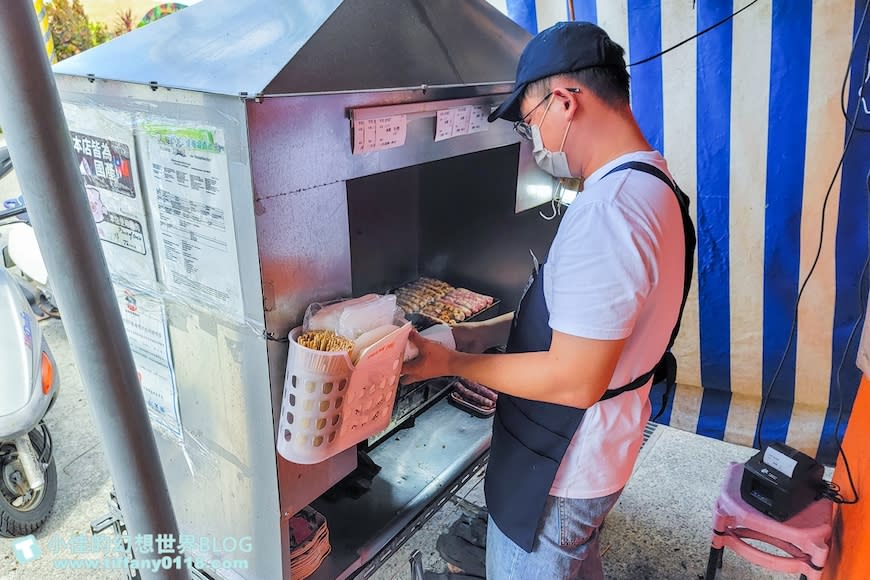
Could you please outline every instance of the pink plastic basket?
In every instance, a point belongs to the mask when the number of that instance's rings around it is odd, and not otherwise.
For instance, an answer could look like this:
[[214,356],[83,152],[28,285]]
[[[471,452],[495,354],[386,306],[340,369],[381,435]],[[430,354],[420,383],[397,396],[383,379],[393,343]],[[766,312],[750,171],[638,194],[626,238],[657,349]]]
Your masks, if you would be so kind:
[[281,456],[290,461],[301,464],[312,464],[321,462],[384,430],[390,421],[406,345],[412,325],[408,322],[364,351],[355,367],[347,353],[333,353],[317,351],[298,345],[295,341],[302,331],[301,327],[291,330],[281,414],[276,447]]

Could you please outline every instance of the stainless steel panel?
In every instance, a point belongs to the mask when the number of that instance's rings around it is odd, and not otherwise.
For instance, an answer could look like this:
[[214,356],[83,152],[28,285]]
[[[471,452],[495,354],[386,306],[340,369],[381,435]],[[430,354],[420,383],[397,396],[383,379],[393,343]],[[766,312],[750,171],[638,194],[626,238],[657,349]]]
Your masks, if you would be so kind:
[[[192,313],[186,306],[175,304],[170,307],[170,329],[185,439],[183,447],[167,439],[157,438],[181,532],[218,539],[252,537],[251,554],[235,553],[226,557],[249,559],[249,569],[238,572],[248,579],[275,578],[281,575],[279,512],[275,453],[265,358],[262,339],[251,334],[249,329],[226,325],[221,319],[205,313]],[[212,573],[220,578],[220,570]]]
[[[347,209],[344,183],[338,183],[322,187],[256,201],[257,220],[256,226],[260,244],[260,260],[264,292],[265,317],[270,334],[275,338],[286,337],[291,327],[300,321],[308,305],[315,301],[349,295],[351,290]],[[278,480],[282,519],[281,524],[282,554],[290,554],[286,520],[354,469],[356,465],[356,449],[352,448],[337,456],[315,465],[298,465],[290,463],[278,456]],[[280,410],[288,348],[286,343],[268,340],[268,363],[273,414],[271,424],[277,425]],[[289,574],[289,560],[284,575]],[[274,454],[274,437],[270,443]]]
[[163,293],[168,305],[168,321],[184,436],[184,446],[158,435],[158,447],[182,533],[217,538],[251,536],[253,551],[249,554],[235,554],[232,558],[249,558],[250,568],[240,572],[244,578],[278,578],[282,572],[279,508],[271,394],[269,382],[258,253],[254,228],[254,213],[243,104],[236,98],[163,90],[154,91],[141,86],[60,76],[58,82],[63,102],[128,111],[137,116],[155,115],[163,118],[221,128],[226,136],[232,204],[239,263],[225,266],[239,271],[246,324],[235,322],[204,304],[191,304],[183,297]]
[[411,120],[408,124],[405,146],[374,153],[353,156],[351,149],[351,127],[347,111],[353,108],[474,97],[479,97],[478,105],[493,105],[501,101],[510,85],[362,93],[297,97],[276,97],[248,103],[248,117],[255,194],[257,201],[351,179],[487,149],[518,143],[520,138],[504,120],[489,124],[485,132],[434,142],[436,119],[432,117]]
[[[357,449],[353,447],[342,452],[327,461],[312,465],[302,465],[289,462],[279,455],[277,457],[280,482],[287,482],[287,493],[281,493],[282,536],[287,536],[287,520],[316,499],[326,490],[330,488],[340,481],[357,467]],[[285,553],[289,552],[289,543],[285,537],[283,544]]]
[[291,94],[365,90],[402,87],[473,84],[493,82],[509,82],[514,79],[517,61],[531,35],[484,0],[344,0],[325,24],[298,52],[263,92],[267,94]]
[[156,81],[160,86],[231,95],[247,92],[252,95],[259,93],[323,24],[341,0],[206,0],[142,28],[136,29],[109,42],[58,63],[53,69],[58,73],[79,76],[93,75],[97,78],[123,81],[147,85]]
[[256,201],[257,215],[256,227],[260,243],[260,261],[266,300],[266,320],[268,329],[283,337],[291,330],[290,324],[300,322],[305,309],[311,302],[347,294],[351,291],[349,241],[345,184],[341,182],[313,189],[289,193]]
[[229,95],[290,94],[389,89],[426,85],[470,85],[494,82],[513,82],[516,63],[530,35],[484,0],[242,0],[208,0],[61,62],[54,68],[59,73],[146,84]]
[[[295,325],[300,323],[305,310],[310,303],[350,295],[352,289],[346,200],[344,182],[305,191],[299,191],[256,201],[257,220],[256,226],[260,244],[260,257],[267,329],[273,338],[284,338]],[[273,416],[276,425],[280,410],[287,353],[287,344],[270,339],[268,346]]]

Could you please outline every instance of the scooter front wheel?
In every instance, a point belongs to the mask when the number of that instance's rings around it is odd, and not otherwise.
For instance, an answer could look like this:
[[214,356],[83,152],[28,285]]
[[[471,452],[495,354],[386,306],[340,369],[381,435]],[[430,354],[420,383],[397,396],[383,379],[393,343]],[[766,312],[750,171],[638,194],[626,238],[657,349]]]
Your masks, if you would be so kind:
[[[0,537],[18,537],[33,533],[44,524],[53,509],[57,493],[57,476],[54,458],[50,455],[44,469],[44,485],[38,490],[31,490],[24,476],[15,445],[0,442]],[[36,452],[41,455],[51,440],[46,441],[47,427],[41,425],[29,434]]]

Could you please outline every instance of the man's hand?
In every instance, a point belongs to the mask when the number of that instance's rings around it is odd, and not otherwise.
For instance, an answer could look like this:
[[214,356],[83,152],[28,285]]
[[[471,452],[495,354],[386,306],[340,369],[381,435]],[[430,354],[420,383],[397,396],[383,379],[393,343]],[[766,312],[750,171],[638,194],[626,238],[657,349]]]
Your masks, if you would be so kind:
[[418,357],[403,366],[403,383],[417,382],[443,376],[459,376],[487,386],[495,391],[528,399],[580,408],[589,408],[599,400],[611,381],[616,366],[625,344],[625,340],[599,340],[582,338],[554,331],[550,351],[500,355],[470,354],[453,351],[419,336],[416,332],[412,332],[410,339],[419,351]]
[[506,344],[513,318],[513,312],[486,321],[460,324],[453,327],[453,334],[457,351],[465,353],[476,354],[482,353],[493,347]]
[[468,354],[450,351],[433,356],[431,362],[424,363],[426,376],[446,375],[462,377],[484,385],[498,392],[533,400],[580,408],[588,408],[598,401],[610,383],[617,363],[624,347],[625,339],[608,341],[582,338],[554,331],[550,351],[498,355]]
[[405,363],[402,370],[403,378],[403,383],[413,383],[447,375],[452,351],[436,342],[428,340],[420,336],[416,331],[411,331],[410,340],[419,351],[419,355],[412,360]]
[[489,346],[485,344],[486,334],[486,329],[475,323],[466,323],[454,326],[452,330],[457,351],[462,352],[476,354],[484,352]]

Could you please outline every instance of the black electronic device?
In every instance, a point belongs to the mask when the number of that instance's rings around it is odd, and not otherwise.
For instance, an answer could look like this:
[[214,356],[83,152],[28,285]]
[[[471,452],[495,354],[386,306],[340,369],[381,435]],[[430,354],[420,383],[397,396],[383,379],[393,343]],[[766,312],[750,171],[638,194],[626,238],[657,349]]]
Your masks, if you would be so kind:
[[787,520],[801,511],[814,501],[822,497],[827,485],[823,479],[824,467],[812,458],[805,454],[781,443],[774,443],[767,446],[745,463],[741,486],[741,496],[750,506],[779,521]]

